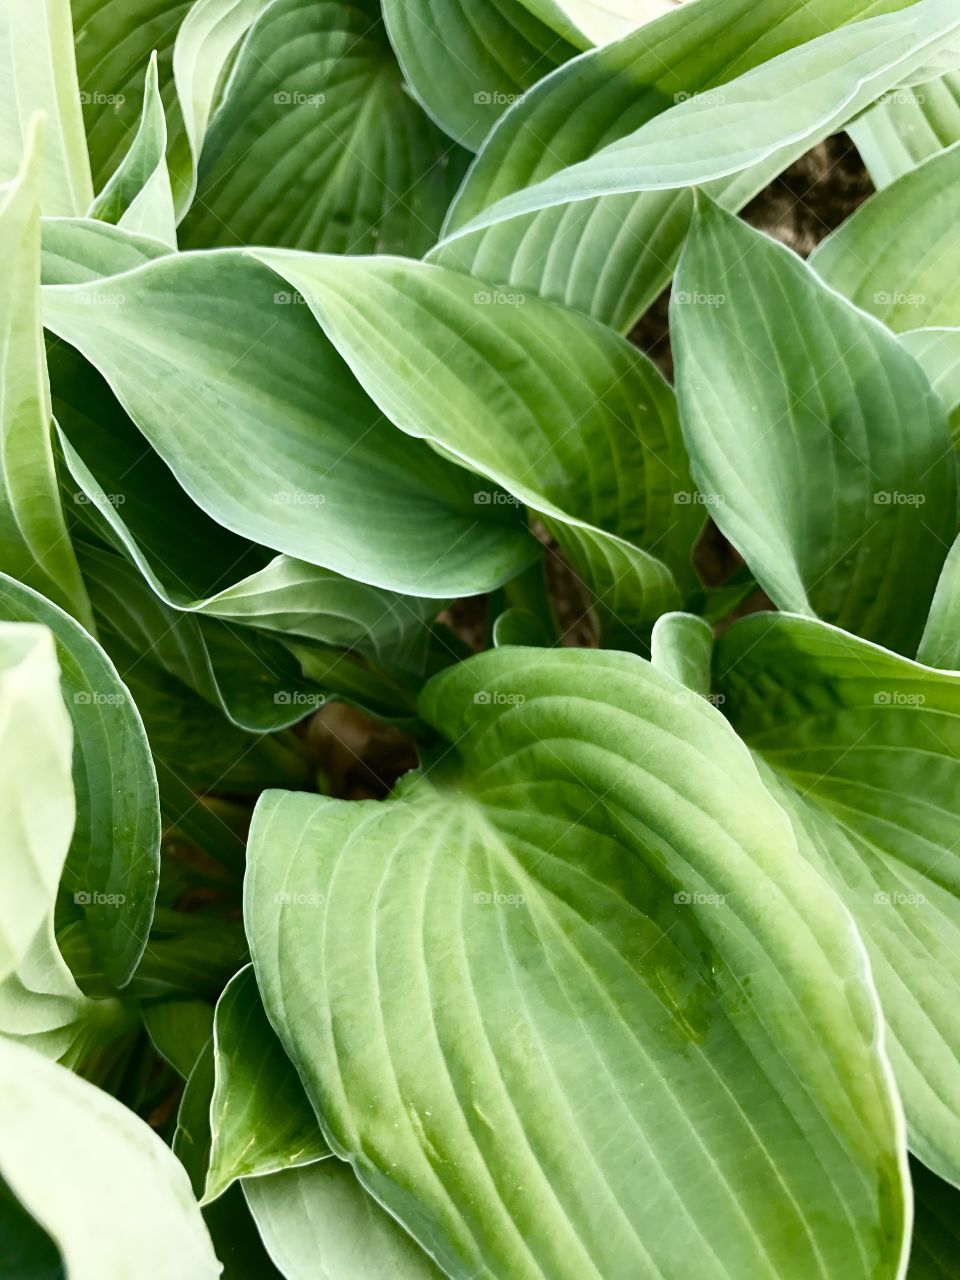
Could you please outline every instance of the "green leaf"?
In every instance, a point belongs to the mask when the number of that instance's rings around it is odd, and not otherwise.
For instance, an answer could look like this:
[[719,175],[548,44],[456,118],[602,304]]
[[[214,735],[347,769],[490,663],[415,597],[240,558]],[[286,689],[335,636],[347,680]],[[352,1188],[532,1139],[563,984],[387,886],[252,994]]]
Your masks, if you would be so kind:
[[[626,341],[591,320],[533,297],[488,289],[461,273],[401,259],[309,257],[263,251],[261,255],[299,289],[373,401],[404,433],[430,441],[438,450],[501,487],[543,519],[597,599],[607,638],[628,647],[645,645],[645,631],[659,614],[679,601],[679,586],[696,582],[689,558],[704,515],[687,501],[692,488],[670,389],[653,365]],[[499,504],[502,494],[473,480],[478,510]]]
[[66,1280],[59,1251],[43,1228],[30,1217],[0,1178],[0,1250],[10,1273],[20,1280]]
[[451,744],[436,775],[411,775],[387,802],[348,803],[315,796],[268,793],[258,804],[250,839],[244,915],[264,1005],[322,1120],[331,1147],[451,1276],[633,1279],[671,1275],[896,1277],[905,1233],[901,1123],[882,1047],[882,1029],[862,950],[846,910],[798,854],[786,817],[762,786],[748,754],[717,711],[633,654],[521,648],[487,652],[433,679],[421,699],[421,714]]
[[789,250],[704,200],[680,262],[671,307],[680,411],[694,478],[721,530],[744,557],[760,585],[780,609],[816,615],[902,652],[914,654],[946,552],[957,531],[957,477],[944,410],[918,365],[884,327],[822,285],[817,276]]
[[384,19],[406,79],[429,113],[449,135],[475,152],[503,112],[529,88],[588,43],[569,21],[563,38],[558,38],[556,26],[540,20],[546,15],[533,12],[534,6],[513,0],[383,0]]
[[940,398],[949,416],[954,444],[960,443],[960,327],[954,328],[935,328],[911,330],[900,335],[902,344],[920,364]]
[[176,222],[170,178],[166,160],[167,130],[163,105],[159,92],[156,53],[151,58],[145,81],[142,115],[139,128],[125,156],[91,207],[89,215],[176,248]]
[[60,1248],[70,1280],[102,1280],[106,1276],[142,1276],[145,1257],[155,1280],[178,1280],[186,1274],[199,1280],[216,1280],[221,1271],[183,1171],[159,1137],[144,1122],[103,1091],[22,1046],[0,1038],[0,1170],[18,1198]]
[[41,269],[43,284],[76,284],[94,281],[102,277],[127,271],[170,252],[169,248],[158,241],[122,230],[106,223],[86,218],[46,218],[42,220]]
[[286,1280],[439,1280],[444,1274],[360,1185],[351,1169],[339,1160],[329,1160],[261,1178],[244,1180],[243,1191],[263,1241]]
[[262,1005],[252,967],[247,967],[231,979],[217,1004],[214,1035],[215,1083],[210,1109],[211,1149],[204,1194],[205,1203],[215,1200],[238,1178],[267,1175],[331,1157],[318,1126],[316,1118],[295,1070],[268,1021]]
[[881,102],[851,124],[848,129],[877,187],[882,188],[941,150],[960,139],[960,73],[952,72],[937,79],[893,90]]
[[409,440],[377,413],[310,314],[278,276],[245,254],[221,251],[165,257],[108,281],[94,291],[84,285],[45,288],[45,320],[55,333],[77,347],[107,380],[123,406],[192,499],[217,522],[251,540],[367,583],[420,596],[444,598],[490,590],[530,562],[537,549],[512,509],[495,505],[480,511],[473,500],[476,482],[421,443]]
[[180,229],[184,248],[262,244],[331,252],[404,252],[416,257],[434,244],[449,202],[463,175],[468,157],[447,139],[410,96],[387,39],[376,0],[273,0],[247,31],[218,108],[203,139],[195,200]]
[[199,1055],[204,1049],[212,1037],[214,1009],[208,1002],[198,999],[168,999],[145,1004],[143,1010],[144,1024],[155,1048],[186,1081]]
[[[148,63],[153,51],[158,52],[158,82],[174,128],[178,133],[181,125],[176,112],[175,88],[171,71],[174,43],[180,25],[191,6],[192,0],[71,0],[80,93],[96,191],[102,189],[127,154],[130,141],[137,131]],[[75,213],[84,213],[93,197],[92,193]]]
[[911,1165],[916,1206],[915,1221],[908,1280],[957,1280],[960,1275],[960,1232],[957,1225],[960,1194],[955,1186],[948,1185],[914,1160]]
[[0,560],[3,569],[46,593],[85,622],[90,620],[89,608],[61,509],[51,446],[51,400],[40,319],[40,223],[37,184],[38,180],[39,130],[33,130],[18,180],[0,187],[0,230],[5,248],[0,265],[0,344],[3,355],[0,377]]
[[45,215],[81,215],[93,198],[89,162],[83,128],[69,0],[6,0],[0,12],[0,118],[4,123],[0,133],[0,183],[14,179],[21,170],[23,156],[34,151],[34,119],[38,112],[46,115],[45,144],[42,156],[37,161],[37,193]]
[[652,632],[651,661],[654,666],[700,696],[708,698],[711,690],[711,665],[713,649],[713,631],[704,619],[683,613],[669,613],[659,618]]
[[935,671],[815,620],[761,613],[736,623],[716,643],[716,688],[728,718],[762,763],[765,780],[794,823],[802,853],[836,888],[855,919],[868,950],[887,1025],[890,1054],[907,1115],[912,1150],[939,1174],[955,1182],[960,1176],[960,966],[960,860],[956,850],[957,798],[960,793],[960,675]]
[[[780,0],[716,0],[687,5],[609,46],[588,53],[541,82],[505,115],[486,143],[457,200],[435,259],[493,282],[565,301],[626,332],[665,287],[678,257],[693,207],[687,184],[708,182],[711,194],[732,210],[742,206],[815,142],[900,79],[912,61],[924,58],[922,30],[950,17],[950,0],[938,0],[936,13],[925,0]],[[903,16],[872,17],[880,12],[906,9]],[[487,230],[467,232],[488,222]]]
[[520,0],[532,12],[537,13],[559,30],[558,16],[562,15],[578,29],[590,43],[604,43],[623,37],[636,28],[674,10],[683,0]]
[[898,333],[920,328],[960,326],[960,291],[955,280],[960,269],[960,233],[955,215],[955,194],[960,178],[960,142],[910,171],[865,203],[816,249],[809,263],[835,289]]
[[933,667],[960,671],[960,537],[951,549],[944,564],[927,620],[917,656],[919,661]]
[[8,621],[41,623],[50,629],[57,643],[63,693],[74,731],[73,783],[76,795],[77,818],[63,875],[63,889],[81,908],[91,930],[93,943],[106,975],[116,987],[124,986],[140,961],[149,931],[159,876],[160,823],[156,777],[144,727],[133,699],[103,649],[73,619],[37,593],[0,572],[0,617]]

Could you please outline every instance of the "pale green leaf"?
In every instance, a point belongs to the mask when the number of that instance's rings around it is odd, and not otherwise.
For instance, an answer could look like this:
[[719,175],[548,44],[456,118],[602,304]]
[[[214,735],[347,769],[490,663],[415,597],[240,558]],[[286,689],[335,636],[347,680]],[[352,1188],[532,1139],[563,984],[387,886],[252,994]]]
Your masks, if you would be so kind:
[[[703,511],[690,502],[691,484],[671,390],[651,363],[626,341],[590,319],[530,296],[489,289],[461,273],[401,259],[312,257],[261,251],[261,257],[299,289],[373,401],[402,431],[428,441],[472,471],[487,477],[542,518],[596,598],[606,635],[627,647],[644,646],[649,625],[696,581],[690,563],[691,548],[703,523]],[[501,493],[474,479],[479,511],[499,504]]]
[[361,1186],[349,1166],[338,1160],[330,1159],[307,1166],[243,1182],[243,1191],[264,1243],[286,1280],[439,1280],[444,1274]]
[[602,651],[518,649],[487,652],[434,679],[421,698],[421,714],[451,744],[435,776],[413,775],[385,802],[348,803],[315,796],[267,793],[254,814],[244,915],[264,1005],[339,1155],[350,1158],[365,1186],[404,1224],[451,1277],[637,1280],[673,1275],[778,1280],[898,1276],[905,1229],[903,1140],[872,983],[848,912],[799,855],[785,815],[763,788],[749,755],[717,711],[636,656]]
[[52,330],[78,348],[104,376],[125,409],[189,495],[212,519],[252,541],[369,584],[440,599],[488,590],[511,577],[532,560],[536,550],[515,509],[501,505],[476,506],[474,479],[383,420],[287,281],[247,255],[232,250],[165,257],[91,288],[85,285],[45,288],[45,320]]
[[202,141],[196,196],[180,230],[184,248],[265,244],[335,252],[405,252],[417,257],[434,244],[448,205],[462,177],[468,156],[448,140],[411,97],[385,34],[378,0],[272,0],[246,32],[219,104]]
[[515,0],[383,0],[384,21],[407,80],[429,113],[449,135],[475,152],[503,112],[529,88],[588,44],[569,20],[563,28],[556,22],[557,6],[549,5],[550,13],[536,12],[534,5]]
[[937,152],[960,140],[960,73],[950,72],[940,78],[893,90],[882,98],[880,103],[851,124],[848,129],[877,188],[884,187]]
[[[542,81],[508,112],[487,141],[458,198],[447,227],[449,236],[435,251],[436,260],[495,282],[567,302],[626,332],[668,282],[689,224],[692,200],[684,184],[718,177],[707,189],[731,210],[742,206],[835,124],[831,112],[845,116],[899,79],[899,56],[921,44],[908,30],[935,18],[928,5],[896,0],[703,0],[688,4],[613,44],[590,52]],[[867,64],[884,65],[875,88],[859,82]],[[463,234],[467,223],[498,219],[511,216],[474,234]],[[873,16],[906,9],[907,15],[873,20]],[[903,26],[906,39],[887,39]],[[709,173],[719,164],[730,177]],[[517,216],[527,204],[539,211]]]
[[163,105],[159,93],[157,59],[154,52],[149,63],[144,89],[143,110],[139,127],[124,158],[92,205],[88,216],[117,225],[133,233],[149,237],[176,249],[176,222],[170,178],[166,160],[167,130]]
[[0,263],[0,465],[0,566],[48,595],[84,621],[89,621],[89,608],[61,509],[51,446],[51,407],[49,383],[40,319],[40,221],[37,189],[40,140],[39,130],[34,130],[19,178],[0,188],[0,230],[5,248]]
[[331,1157],[296,1071],[265,1016],[252,966],[246,968],[232,978],[217,1003],[214,1032],[215,1082],[210,1110],[211,1148],[204,1195],[205,1203],[218,1199],[237,1178],[259,1177]]
[[683,613],[669,613],[659,618],[652,632],[651,659],[654,666],[700,696],[708,697],[711,690],[711,667],[713,648],[713,634],[710,626],[704,619]]
[[899,333],[919,328],[960,326],[960,229],[956,215],[956,193],[960,178],[960,142],[924,162],[872,197],[819,246],[810,259],[811,266],[834,288]]
[[84,133],[69,0],[6,0],[0,9],[0,132],[0,183],[14,179],[20,170],[23,154],[31,152],[31,124],[37,112],[46,115],[45,140],[42,156],[37,160],[39,201],[46,215],[81,215],[93,198],[89,160]]
[[957,539],[946,558],[930,609],[917,656],[918,660],[933,667],[960,671],[960,538]]
[[104,277],[133,269],[170,252],[169,247],[158,241],[90,218],[44,218],[41,223],[41,283],[50,285],[88,283]]
[[902,344],[920,364],[940,398],[949,417],[954,443],[960,442],[960,327],[952,328],[930,328],[910,330],[900,335]]
[[791,251],[704,200],[678,268],[671,308],[680,411],[694,478],[718,526],[744,557],[760,585],[779,608],[816,615],[902,652],[914,654],[947,549],[957,533],[957,480],[946,415],[922,371],[887,329],[833,292]]
[[907,1115],[912,1151],[945,1178],[960,1179],[960,865],[956,837],[960,788],[960,676],[927,668],[816,620],[762,613],[736,623],[716,643],[716,686],[725,714],[762,763],[764,778],[794,823],[802,853],[832,883],[852,913],[869,952],[888,1030],[891,1059]]
[[18,1198],[59,1247],[70,1280],[130,1280],[144,1276],[145,1258],[151,1280],[216,1280],[221,1271],[183,1170],[159,1137],[141,1119],[104,1092],[22,1046],[0,1038],[0,1170]]

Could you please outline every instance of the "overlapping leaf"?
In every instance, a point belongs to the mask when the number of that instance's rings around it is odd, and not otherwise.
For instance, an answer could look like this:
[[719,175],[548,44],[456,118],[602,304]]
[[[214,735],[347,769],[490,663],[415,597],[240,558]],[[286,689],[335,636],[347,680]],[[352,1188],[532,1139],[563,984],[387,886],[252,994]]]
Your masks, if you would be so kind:
[[834,294],[792,253],[704,200],[678,270],[671,310],[681,416],[694,478],[717,524],[743,555],[761,586],[781,609],[817,615],[901,652],[914,654],[945,555],[957,531],[957,480],[945,411],[918,365],[884,327]]
[[413,776],[388,802],[344,803],[318,797],[269,794],[260,801],[251,838],[244,913],[264,1003],[338,1154],[351,1158],[362,1180],[453,1276],[651,1278],[675,1272],[727,1277],[896,1276],[904,1228],[899,1127],[870,980],[847,912],[798,854],[785,816],[763,788],[748,755],[717,711],[631,654],[525,649],[488,652],[435,679],[422,695],[421,712],[455,746],[435,776]]
[[960,1054],[960,944],[960,865],[956,837],[960,775],[960,675],[932,670],[813,619],[764,614],[737,623],[717,643],[714,686],[733,725],[763,763],[766,782],[794,822],[801,851],[832,883],[853,913],[868,948],[890,1036],[890,1053],[909,1121],[911,1147],[927,1165],[954,1183],[960,1179]]
[[849,126],[849,131],[877,187],[884,187],[931,156],[960,140],[960,73],[949,72],[939,78],[896,89],[885,95],[881,102]]

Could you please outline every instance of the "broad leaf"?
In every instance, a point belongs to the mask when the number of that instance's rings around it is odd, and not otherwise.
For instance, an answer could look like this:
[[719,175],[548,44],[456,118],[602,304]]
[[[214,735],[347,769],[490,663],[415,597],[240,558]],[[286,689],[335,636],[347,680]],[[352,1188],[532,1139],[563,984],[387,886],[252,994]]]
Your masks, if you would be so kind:
[[203,139],[195,201],[181,228],[181,242],[186,248],[263,244],[336,252],[405,252],[417,257],[435,242],[448,204],[462,177],[467,157],[445,137],[409,94],[383,28],[378,0],[273,0],[249,29],[240,48],[220,104]]
[[[437,449],[494,482],[542,518],[595,596],[607,637],[627,647],[643,646],[651,622],[696,582],[689,560],[704,517],[692,502],[691,485],[671,391],[652,364],[624,340],[591,320],[533,297],[488,289],[461,273],[399,259],[349,259],[264,253],[263,257],[299,289],[371,398],[402,431],[430,441]],[[475,500],[482,510],[501,501],[501,492],[474,480]]]
[[18,179],[0,188],[0,225],[4,246],[0,270],[0,438],[0,567],[54,598],[84,621],[89,621],[89,608],[61,509],[51,446],[51,400],[39,313],[41,236],[37,186],[39,134],[35,129]]
[[919,366],[884,327],[833,293],[789,250],[703,200],[678,270],[671,308],[680,410],[693,476],[721,530],[744,557],[762,587],[779,608],[818,616],[902,652],[914,654],[946,551],[957,531],[957,478],[945,413]]
[[265,1245],[286,1280],[440,1280],[444,1274],[361,1186],[349,1166],[332,1158],[317,1164],[243,1182],[243,1191]]
[[76,284],[95,281],[102,277],[127,271],[170,252],[169,247],[151,238],[139,235],[90,218],[48,218],[42,220],[41,269],[42,284]]
[[513,509],[502,505],[476,506],[474,479],[385,422],[286,281],[246,254],[224,251],[165,257],[103,283],[94,293],[86,285],[45,288],[45,321],[52,330],[78,348],[105,377],[125,409],[197,505],[225,527],[256,542],[367,583],[419,595],[445,598],[487,590],[512,576],[532,560],[535,549]]
[[718,640],[715,690],[724,698],[723,711],[763,764],[763,775],[794,823],[802,853],[834,885],[855,918],[868,949],[887,1024],[891,1057],[907,1115],[912,1150],[928,1165],[952,1182],[960,1179],[960,866],[956,838],[960,784],[960,676],[923,666],[815,620],[764,613],[738,622]]
[[56,641],[64,698],[74,727],[73,783],[76,795],[77,817],[63,876],[63,890],[82,910],[91,931],[94,946],[108,978],[119,988],[129,980],[142,955],[150,927],[159,876],[160,823],[156,777],[144,727],[130,693],[100,645],[66,613],[29,588],[0,573],[0,619],[43,624],[51,630]]
[[167,128],[158,82],[156,54],[151,57],[144,88],[143,111],[139,127],[123,160],[91,207],[89,215],[176,248],[176,223],[170,177],[166,162]]
[[215,1083],[210,1107],[211,1147],[204,1199],[208,1202],[218,1199],[237,1178],[257,1177],[331,1158],[329,1148],[322,1137],[313,1111],[294,1068],[283,1049],[264,1012],[252,967],[247,967],[231,980],[217,1004],[214,1033]]
[[960,228],[957,224],[955,195],[960,176],[960,142],[901,177],[862,206],[819,246],[811,258],[811,266],[834,288],[899,333],[919,328],[960,326],[960,286],[956,283],[960,265]]
[[[144,93],[145,75],[152,52],[158,51],[159,85],[175,126],[180,127],[175,112],[174,82],[170,71],[177,30],[191,7],[191,0],[70,0],[73,16],[80,93],[96,191],[100,191],[121,163],[137,130]],[[88,207],[92,196],[74,212],[81,213]]]
[[[543,81],[508,112],[490,137],[457,200],[437,260],[495,282],[567,302],[624,331],[668,282],[689,224],[692,202],[686,184],[709,181],[711,194],[730,208],[739,208],[821,137],[900,78],[912,47],[923,58],[921,27],[939,21],[926,2],[911,6],[907,0],[764,0],[716,0],[685,5],[612,45],[590,52]],[[906,15],[847,26],[879,12],[909,9]],[[867,85],[868,64],[878,72],[875,86]],[[466,226],[486,223],[486,230],[464,235]],[[940,0],[939,17],[951,7]]]
[[38,193],[45,215],[81,215],[94,197],[82,119],[69,0],[6,0],[0,11],[0,136],[0,183],[12,180],[20,172],[23,154],[31,151],[32,120],[41,111],[46,117],[44,150],[38,161]]
[[917,657],[919,661],[934,667],[960,671],[960,538],[951,549],[944,564],[926,623]]
[[172,999],[153,1002],[145,1005],[143,1011],[144,1023],[154,1047],[186,1081],[200,1053],[204,1050],[212,1035],[214,1010],[210,1004],[201,999]]
[[197,1280],[216,1280],[221,1271],[183,1170],[158,1136],[141,1119],[105,1093],[30,1050],[0,1038],[0,1170],[18,1198],[59,1246],[70,1280],[104,1280],[104,1276],[142,1276],[145,1258],[149,1258],[149,1274],[157,1280],[180,1280],[186,1274]]
[[945,1183],[917,1162],[911,1163],[915,1200],[915,1221],[908,1276],[908,1280],[957,1280],[960,1275],[960,1231],[958,1227],[958,1210],[960,1206],[960,1190]]
[[411,0],[384,0],[383,9],[387,30],[409,84],[432,117],[451,136],[475,152],[503,112],[529,88],[588,43],[569,21],[563,36],[522,0]]
[[874,107],[849,126],[848,130],[864,160],[874,184],[883,187],[951,144],[960,141],[960,73],[950,72],[940,78],[893,90]]
[[348,803],[315,796],[268,794],[259,803],[250,840],[244,914],[264,1006],[303,1081],[335,1152],[351,1160],[365,1186],[404,1224],[450,1276],[641,1278],[677,1274],[798,1277],[896,1276],[904,1237],[902,1138],[872,988],[848,912],[798,854],[786,817],[763,788],[748,754],[717,711],[636,656],[606,651],[500,649],[460,664],[427,685],[420,711],[450,745],[436,774],[412,775],[387,802]]
[[939,396],[949,416],[954,444],[960,443],[960,327],[952,328],[929,328],[910,330],[901,335],[901,341],[905,347],[921,365]]

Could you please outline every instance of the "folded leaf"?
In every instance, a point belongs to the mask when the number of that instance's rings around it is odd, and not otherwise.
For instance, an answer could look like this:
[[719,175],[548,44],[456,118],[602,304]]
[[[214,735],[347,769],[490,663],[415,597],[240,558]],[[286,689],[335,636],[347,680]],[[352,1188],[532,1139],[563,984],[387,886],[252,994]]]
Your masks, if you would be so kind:
[[70,1280],[91,1280],[143,1274],[144,1259],[149,1258],[149,1274],[156,1280],[181,1280],[185,1274],[197,1280],[216,1280],[221,1271],[183,1170],[157,1135],[141,1119],[105,1093],[22,1046],[0,1039],[0,1170],[19,1199],[59,1246]]
[[140,960],[149,932],[159,875],[160,823],[156,777],[143,724],[134,701],[105,652],[88,633],[52,603],[4,574],[0,574],[0,619],[43,624],[51,630],[56,641],[64,697],[74,728],[73,778],[77,807],[77,818],[63,875],[63,889],[81,909],[91,930],[93,943],[108,978],[119,988],[128,981]]
[[944,409],[918,365],[884,327],[822,285],[817,276],[790,251],[704,200],[678,269],[671,310],[680,412],[695,482],[710,503],[714,520],[744,557],[760,585],[780,609],[816,615],[904,653],[914,654],[946,552],[957,531],[957,478]]
[[897,1275],[904,1230],[900,1123],[866,961],[846,910],[798,854],[786,817],[762,786],[748,754],[716,711],[636,656],[599,651],[519,648],[485,653],[432,680],[421,698],[421,714],[452,744],[434,774],[412,775],[387,802],[348,803],[315,796],[269,793],[260,800],[251,834],[244,911],[258,982],[268,1015],[296,1067],[336,1153],[351,1160],[365,1186],[406,1226],[449,1276],[635,1279],[676,1274],[794,1278]]
[[891,1058],[908,1118],[911,1149],[936,1172],[954,1182],[960,1178],[960,862],[956,847],[960,777],[960,676],[927,668],[816,620],[761,613],[737,623],[718,640],[715,662],[716,686],[725,714],[762,763],[765,780],[794,823],[802,853],[832,883],[854,916],[868,949],[888,1029]]
[[[298,288],[372,400],[402,431],[430,441],[440,452],[492,481],[540,516],[596,598],[608,642],[643,648],[651,622],[696,582],[689,558],[704,515],[694,503],[671,390],[649,360],[621,338],[587,318],[532,297],[487,289],[464,274],[401,259],[311,257],[262,251],[260,256]],[[502,494],[473,480],[479,510],[499,503]]]
[[44,150],[36,162],[39,199],[46,215],[81,215],[93,197],[74,52],[70,0],[6,0],[0,11],[0,118],[5,123],[0,133],[0,184],[14,179],[20,171],[24,154],[29,154],[35,145],[31,140],[32,122],[38,112],[46,116]]
[[0,323],[0,457],[0,567],[42,591],[85,622],[90,620],[89,608],[61,509],[51,446],[51,408],[49,383],[40,322],[40,225],[38,193],[40,133],[34,129],[19,177],[0,188],[0,224],[5,250],[0,261]]
[[214,1035],[215,1082],[210,1108],[211,1146],[204,1198],[207,1203],[219,1198],[238,1177],[259,1177],[329,1158],[331,1154],[317,1124],[316,1118],[298,1077],[265,1015],[252,967],[245,968],[230,981],[217,1004]]
[[176,224],[170,177],[166,161],[167,129],[163,105],[159,92],[156,53],[151,58],[146,77],[140,126],[119,166],[91,206],[90,216],[119,225],[132,232],[151,237],[176,249]]
[[76,347],[104,376],[125,409],[195,503],[226,528],[256,542],[367,583],[438,599],[489,590],[531,562],[536,551],[515,511],[501,505],[477,508],[472,477],[385,422],[286,281],[246,254],[224,251],[164,257],[109,281],[95,291],[84,285],[45,288],[45,319],[49,328]]

